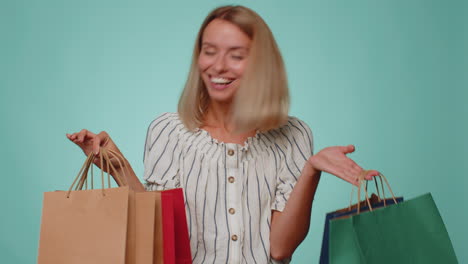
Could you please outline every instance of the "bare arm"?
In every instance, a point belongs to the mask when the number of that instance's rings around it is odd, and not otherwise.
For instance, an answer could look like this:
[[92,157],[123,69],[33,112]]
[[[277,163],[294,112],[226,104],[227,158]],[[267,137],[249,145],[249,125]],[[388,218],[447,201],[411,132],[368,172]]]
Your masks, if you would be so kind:
[[[123,167],[121,167],[117,161],[112,162],[117,171],[118,175],[125,175],[125,182],[127,182],[129,186],[132,190],[140,192],[145,191],[145,189],[134,172],[130,164],[107,133],[103,131],[98,134],[96,134],[84,129],[79,132],[72,134],[67,134],[67,138],[79,146],[87,156],[92,150],[98,156],[94,161],[95,164],[102,169],[99,159],[99,148],[104,147],[117,153],[123,157]],[[111,175],[115,178],[116,177],[115,173],[111,171]]]
[[312,204],[319,181],[321,172],[314,169],[309,162],[306,162],[301,174],[288,200],[283,212],[276,211],[272,211],[272,220],[270,236],[270,253],[273,258],[279,260],[290,257],[295,250],[304,239],[308,233],[310,222]]
[[[332,174],[355,185],[358,176],[364,170],[352,160],[345,155],[354,151],[354,145],[343,147],[339,146],[326,148],[314,155],[306,162],[299,178],[287,202],[283,212],[275,211],[272,212],[272,221],[270,235],[270,251],[273,258],[279,260],[290,257],[306,236],[309,229],[312,204],[322,171]],[[369,171],[366,176],[366,179],[370,179],[374,176],[378,175],[378,171]]]
[[[122,175],[126,179],[124,181],[127,183],[130,188],[131,189],[137,192],[144,192],[145,190],[144,186],[143,185],[139,180],[128,161],[123,155],[111,139],[109,137],[109,144],[113,144],[118,153],[124,158],[123,163],[124,168],[123,166],[122,168],[119,163],[114,161],[112,163],[116,169],[118,175]],[[114,178],[115,180],[116,174],[115,176],[116,173],[111,172],[111,174]]]

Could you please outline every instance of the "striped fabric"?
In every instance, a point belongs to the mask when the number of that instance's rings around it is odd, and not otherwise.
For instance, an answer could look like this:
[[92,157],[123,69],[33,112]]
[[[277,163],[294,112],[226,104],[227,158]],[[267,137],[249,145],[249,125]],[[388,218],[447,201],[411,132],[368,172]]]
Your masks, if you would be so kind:
[[243,146],[239,144],[218,142],[206,130],[188,131],[178,117],[178,113],[165,113],[153,121],[148,128],[144,154],[144,176],[147,190],[162,190],[183,187],[184,193],[193,263],[289,263],[289,261],[275,262],[270,256],[270,227],[272,210],[282,211],[307,159],[312,155],[313,143],[310,128],[302,121],[294,117],[290,117],[287,124],[280,128],[263,133],[258,133],[253,137],[248,138]]

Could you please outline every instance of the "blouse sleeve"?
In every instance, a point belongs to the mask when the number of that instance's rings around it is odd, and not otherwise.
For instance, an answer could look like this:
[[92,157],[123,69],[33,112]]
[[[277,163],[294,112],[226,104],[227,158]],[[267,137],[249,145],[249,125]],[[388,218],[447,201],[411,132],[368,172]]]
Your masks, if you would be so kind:
[[144,173],[145,187],[147,191],[158,190],[166,190],[180,187],[179,172],[179,161],[181,152],[180,152],[178,136],[179,131],[178,130],[179,126],[174,114],[170,113],[164,113],[153,121],[148,128],[144,152]]
[[291,117],[289,120],[287,125],[279,129],[279,135],[281,139],[281,143],[276,145],[278,155],[280,156],[280,167],[277,176],[277,181],[275,197],[271,207],[272,210],[283,211],[291,193],[297,181],[301,174],[303,168],[308,159],[313,155],[313,139],[311,130],[307,124],[301,120]]

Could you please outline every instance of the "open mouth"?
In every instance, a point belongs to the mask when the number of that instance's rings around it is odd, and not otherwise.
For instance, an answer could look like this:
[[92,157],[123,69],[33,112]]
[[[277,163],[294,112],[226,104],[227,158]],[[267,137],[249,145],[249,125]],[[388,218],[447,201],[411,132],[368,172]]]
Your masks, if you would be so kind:
[[219,90],[227,88],[235,79],[226,78],[220,77],[210,77],[210,81],[212,85],[212,87]]
[[233,79],[224,78],[218,77],[211,77],[210,80],[212,83],[217,84],[229,84],[233,82],[235,80]]

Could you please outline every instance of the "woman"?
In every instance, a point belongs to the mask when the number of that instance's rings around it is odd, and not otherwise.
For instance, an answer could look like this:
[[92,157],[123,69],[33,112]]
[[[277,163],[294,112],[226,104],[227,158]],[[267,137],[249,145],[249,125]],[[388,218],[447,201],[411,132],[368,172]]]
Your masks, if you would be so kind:
[[[142,185],[133,172],[127,176],[129,184],[135,190],[161,190],[180,187],[184,188],[192,254],[194,263],[259,263],[288,262],[294,251],[307,235],[310,221],[312,203],[322,170],[354,184],[363,169],[345,155],[354,151],[354,146],[328,147],[312,156],[312,134],[307,124],[296,118],[288,116],[289,98],[285,71],[280,53],[270,30],[258,14],[243,6],[226,6],[212,10],[203,23],[196,39],[191,68],[186,85],[179,102],[178,113],[165,113],[154,120],[148,128],[144,159],[146,187]],[[86,155],[91,151],[98,153],[100,146],[118,150],[105,131],[96,135],[86,130],[66,136],[81,147]],[[368,180],[379,173],[371,170],[366,176]]]

